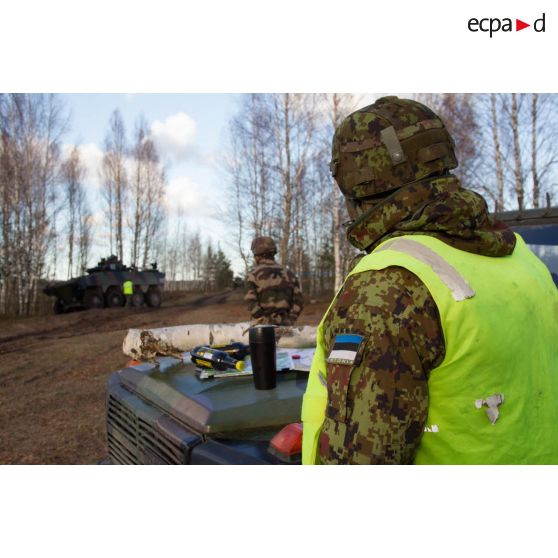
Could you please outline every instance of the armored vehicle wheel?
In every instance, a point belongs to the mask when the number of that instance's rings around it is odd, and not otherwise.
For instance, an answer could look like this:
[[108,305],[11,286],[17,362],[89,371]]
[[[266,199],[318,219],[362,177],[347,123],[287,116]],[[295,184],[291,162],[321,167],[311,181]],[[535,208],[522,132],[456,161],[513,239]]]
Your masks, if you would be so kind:
[[110,288],[105,295],[106,306],[110,308],[121,307],[124,305],[124,296],[121,291],[115,288]]
[[83,301],[84,305],[87,309],[104,308],[104,301],[102,295],[99,291],[95,290],[86,290]]
[[160,307],[161,303],[161,294],[158,288],[149,289],[145,296],[147,305],[156,308]]
[[63,314],[65,309],[63,301],[59,298],[56,298],[53,308],[55,314]]
[[144,297],[143,293],[139,292],[134,292],[132,296],[132,306],[136,307],[140,307],[143,305],[144,301]]

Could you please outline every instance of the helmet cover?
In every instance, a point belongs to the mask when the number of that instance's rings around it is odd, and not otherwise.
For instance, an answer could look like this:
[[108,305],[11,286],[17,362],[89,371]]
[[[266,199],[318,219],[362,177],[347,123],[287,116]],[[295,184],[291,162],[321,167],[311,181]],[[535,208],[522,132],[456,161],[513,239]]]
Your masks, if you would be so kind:
[[457,167],[457,161],[454,150],[454,142],[440,118],[430,109],[417,101],[392,97],[382,97],[373,104],[358,110],[346,117],[336,130],[333,137],[331,171],[344,196],[348,198],[358,199],[385,193],[408,184]]
[[276,254],[277,250],[276,244],[272,238],[263,236],[264,237],[256,237],[253,241],[251,245],[251,249],[254,255],[258,256],[271,253]]

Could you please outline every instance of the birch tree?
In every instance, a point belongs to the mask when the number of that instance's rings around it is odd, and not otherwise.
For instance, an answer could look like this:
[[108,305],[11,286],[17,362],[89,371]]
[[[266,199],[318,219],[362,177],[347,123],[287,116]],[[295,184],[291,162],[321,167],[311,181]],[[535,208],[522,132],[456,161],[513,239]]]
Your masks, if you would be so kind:
[[[290,259],[294,263],[295,271],[300,273],[302,269],[301,223],[306,209],[306,193],[304,179],[312,154],[315,125],[315,96],[309,95],[284,93],[271,95],[267,98],[271,115],[275,167],[279,184],[279,194],[281,213],[279,218],[281,222],[280,229],[279,255],[281,264],[286,265]],[[289,252],[292,246],[293,252]]]
[[0,95],[0,197],[2,201],[0,230],[2,235],[0,241],[1,254],[0,265],[0,313],[29,314],[34,310],[37,299],[39,280],[44,276],[48,254],[52,248],[51,243],[57,200],[57,188],[61,138],[67,127],[67,120],[63,104],[56,95],[21,94]]
[[156,150],[155,145],[151,139],[146,139],[144,147],[144,158],[143,163],[145,168],[144,175],[145,182],[144,186],[145,194],[144,199],[143,222],[142,251],[142,266],[146,269],[164,217],[163,205],[166,183],[166,174],[164,170],[161,166],[159,156]]
[[521,154],[519,142],[519,113],[516,93],[511,93],[511,109],[510,122],[513,140],[514,179],[515,191],[517,198],[518,208],[521,212],[524,207],[524,187]]
[[89,259],[91,250],[92,238],[93,220],[87,196],[86,190],[82,187],[78,189],[76,202],[77,208],[78,228],[77,232],[78,236],[78,242],[77,246],[78,250],[78,269],[76,274],[84,274],[89,264]]
[[[71,278],[76,270],[74,267],[74,256],[77,247],[78,255],[82,250],[82,238],[78,237],[84,233],[83,225],[80,220],[83,218],[84,204],[83,180],[87,172],[80,160],[80,156],[78,147],[74,146],[69,156],[63,163],[61,167],[61,174],[64,190],[64,196],[66,212],[67,246],[68,254],[67,277]],[[81,265],[81,261],[78,265],[78,272]]]
[[530,125],[531,131],[530,154],[531,163],[532,201],[533,207],[541,207],[541,200],[545,197],[555,200],[557,182],[556,169],[558,162],[558,96],[554,94],[539,94],[535,93],[531,95]]
[[496,170],[497,189],[496,204],[496,211],[502,211],[504,208],[504,173],[502,163],[502,158],[499,133],[497,102],[497,98],[496,94],[490,94],[491,124],[494,153],[494,158]]
[[191,238],[188,244],[188,249],[187,251],[192,272],[192,277],[194,280],[198,280],[202,279],[203,257],[203,248],[201,238],[198,230]]
[[277,236],[276,213],[274,209],[275,195],[273,189],[273,164],[271,114],[264,95],[250,94],[242,98],[238,113],[231,121],[229,128],[230,150],[224,164],[224,173],[231,179],[234,190],[234,204],[231,208],[229,222],[235,229],[235,243],[247,273],[250,257],[248,246],[255,236]]
[[126,169],[126,161],[129,150],[127,144],[125,126],[119,110],[115,108],[109,120],[109,128],[105,137],[104,146],[105,150],[102,167],[103,194],[106,205],[109,233],[109,242],[111,254],[114,250],[122,262],[124,256],[124,224],[125,210],[127,203],[128,179]]
[[160,164],[160,160],[154,142],[149,136],[147,122],[141,116],[136,126],[134,145],[131,152],[132,174],[129,184],[129,193],[130,203],[128,220],[130,235],[131,265],[136,266],[141,265],[146,266],[163,218],[163,203],[166,181],[165,173]]

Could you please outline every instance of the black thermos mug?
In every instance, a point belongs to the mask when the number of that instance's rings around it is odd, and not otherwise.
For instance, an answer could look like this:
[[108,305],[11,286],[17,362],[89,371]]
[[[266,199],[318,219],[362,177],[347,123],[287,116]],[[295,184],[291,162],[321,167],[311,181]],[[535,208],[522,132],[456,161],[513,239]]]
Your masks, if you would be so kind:
[[253,379],[256,389],[261,390],[267,390],[276,388],[276,350],[275,327],[268,325],[258,325],[249,329],[249,336],[250,354],[253,373]]

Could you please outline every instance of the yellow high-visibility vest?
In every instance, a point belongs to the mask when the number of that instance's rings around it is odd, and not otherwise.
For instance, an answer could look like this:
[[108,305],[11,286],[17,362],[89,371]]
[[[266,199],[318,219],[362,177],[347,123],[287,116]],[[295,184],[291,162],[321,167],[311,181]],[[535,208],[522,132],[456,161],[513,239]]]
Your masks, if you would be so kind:
[[[427,287],[438,307],[445,341],[445,357],[441,365],[431,371],[428,381],[429,409],[426,428],[415,458],[416,464],[457,463],[497,464],[514,463],[558,463],[558,291],[547,268],[528,248],[519,235],[513,254],[505,257],[487,257],[458,250],[433,237],[425,235],[409,235],[388,240],[362,259],[349,275],[396,266],[405,268],[417,275]],[[322,323],[318,329],[317,347],[302,408],[303,432],[303,463],[318,463],[318,439],[324,418],[327,401],[327,390],[323,379],[327,373]]]
[[132,295],[133,293],[133,282],[130,280],[128,280],[123,283],[123,291],[124,295]]

